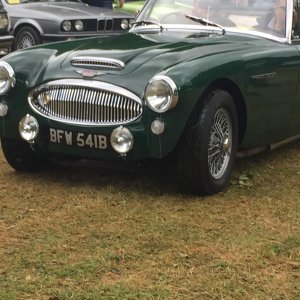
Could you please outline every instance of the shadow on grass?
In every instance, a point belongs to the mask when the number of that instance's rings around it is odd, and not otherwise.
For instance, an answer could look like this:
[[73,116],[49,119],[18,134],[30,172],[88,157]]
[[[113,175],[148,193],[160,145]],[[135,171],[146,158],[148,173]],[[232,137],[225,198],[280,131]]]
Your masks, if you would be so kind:
[[55,183],[63,183],[66,187],[81,186],[91,186],[92,189],[103,189],[112,187],[116,188],[121,192],[136,190],[137,192],[142,191],[142,193],[152,195],[161,195],[166,194],[171,195],[175,195],[182,192],[177,183],[174,171],[174,167],[171,162],[162,160],[150,160],[139,162],[113,161],[107,162],[81,159],[83,160],[68,160],[54,161],[54,164],[38,172],[15,172],[16,178],[29,178],[35,181],[39,181]]
[[[88,185],[94,188],[106,188],[113,187],[123,191],[129,191],[133,190],[140,191],[144,194],[155,196],[166,194],[176,196],[193,196],[183,190],[180,184],[180,180],[176,176],[175,167],[176,161],[172,160],[153,160],[138,162],[129,162],[123,161],[113,162],[109,162],[86,160],[62,161],[54,163],[51,167],[37,173],[17,172],[14,174],[18,177],[25,177],[34,180],[41,180],[44,182],[62,182],[68,187],[84,185]],[[249,170],[255,170],[259,172],[274,162],[287,159],[291,160],[296,159],[293,153],[298,153],[300,146],[300,140],[277,149],[271,152],[266,152],[246,158],[238,159],[233,173],[233,177],[237,177]]]

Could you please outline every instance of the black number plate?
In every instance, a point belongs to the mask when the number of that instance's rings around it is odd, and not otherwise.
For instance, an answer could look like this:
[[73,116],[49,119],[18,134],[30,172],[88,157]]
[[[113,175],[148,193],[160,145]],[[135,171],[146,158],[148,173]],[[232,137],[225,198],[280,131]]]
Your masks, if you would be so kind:
[[105,135],[97,134],[84,133],[65,130],[52,128],[49,128],[49,132],[50,142],[53,143],[59,144],[80,147],[82,148],[99,149],[103,150],[108,148],[107,138]]

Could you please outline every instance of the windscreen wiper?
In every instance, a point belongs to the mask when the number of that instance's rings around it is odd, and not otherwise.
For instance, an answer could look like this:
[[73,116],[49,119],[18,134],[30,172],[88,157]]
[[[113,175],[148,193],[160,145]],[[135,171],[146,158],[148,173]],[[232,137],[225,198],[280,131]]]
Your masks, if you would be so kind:
[[192,20],[197,22],[203,25],[217,27],[221,29],[222,31],[223,36],[225,33],[225,28],[222,26],[218,24],[207,19],[201,17],[197,17],[192,15],[185,14],[185,17]]
[[163,27],[160,23],[154,21],[148,20],[141,20],[139,21],[134,22],[131,24],[136,26],[134,27],[138,26],[151,25],[155,25],[159,27],[160,31],[161,32],[162,32],[164,28]]

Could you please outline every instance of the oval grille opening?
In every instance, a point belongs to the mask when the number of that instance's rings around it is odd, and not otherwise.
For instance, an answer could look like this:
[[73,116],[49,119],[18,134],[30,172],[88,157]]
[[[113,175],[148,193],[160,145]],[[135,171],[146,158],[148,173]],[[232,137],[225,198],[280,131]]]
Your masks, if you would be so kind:
[[60,81],[55,81],[39,87],[30,92],[29,99],[29,104],[36,112],[48,118],[67,123],[89,125],[117,125],[132,122],[141,116],[142,112],[142,102],[137,96],[129,91],[114,85],[100,82],[83,80],[64,80]]

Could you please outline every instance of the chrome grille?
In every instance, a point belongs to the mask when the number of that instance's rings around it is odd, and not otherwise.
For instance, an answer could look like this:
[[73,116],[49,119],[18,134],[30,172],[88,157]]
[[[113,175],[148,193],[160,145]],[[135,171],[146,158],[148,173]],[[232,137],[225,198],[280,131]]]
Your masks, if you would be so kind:
[[29,95],[29,104],[36,112],[48,118],[66,123],[90,125],[113,125],[129,123],[140,117],[142,113],[142,102],[137,96],[129,91],[117,86],[107,83],[88,80],[62,80],[58,81],[54,81],[39,87],[31,91]]
[[71,65],[77,67],[90,69],[105,70],[122,70],[125,66],[125,65],[122,61],[115,59],[108,58],[102,57],[92,57],[88,56],[86,57],[74,57],[71,61]]

